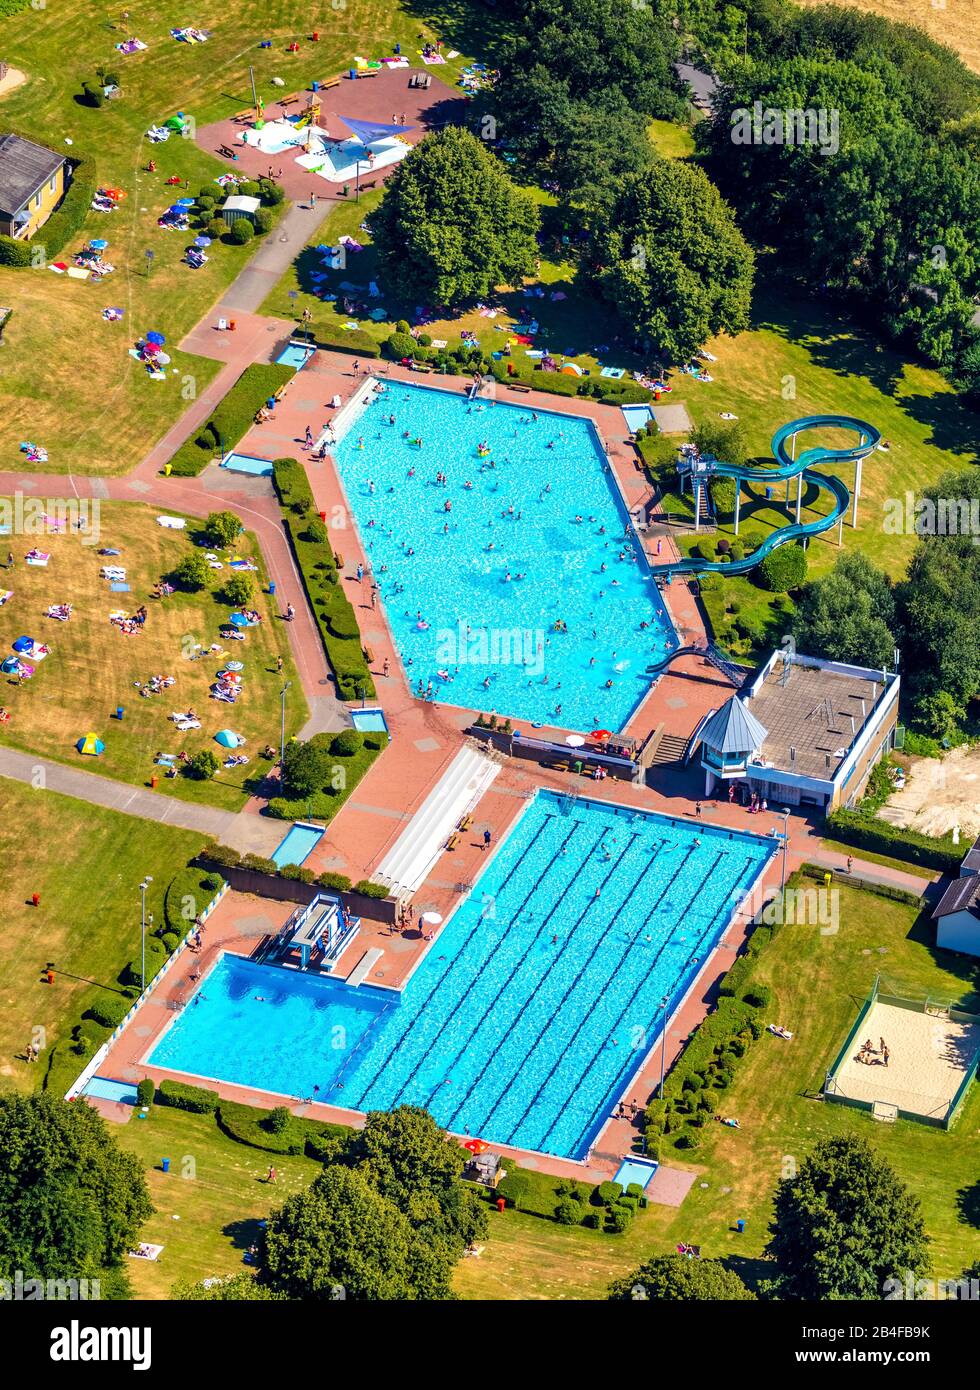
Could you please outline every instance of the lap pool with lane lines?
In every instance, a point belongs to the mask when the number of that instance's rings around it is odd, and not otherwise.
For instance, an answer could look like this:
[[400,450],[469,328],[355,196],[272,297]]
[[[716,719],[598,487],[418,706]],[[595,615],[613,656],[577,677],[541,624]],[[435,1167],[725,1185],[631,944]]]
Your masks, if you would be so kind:
[[355,1110],[389,1109],[404,1103],[425,1106],[448,1130],[568,1158],[583,1158],[615,1103],[729,923],[738,900],[752,887],[774,850],[774,840],[539,791],[400,993],[264,966],[225,955],[205,979],[195,1000],[176,1017],[146,1060],[154,1066],[295,1097],[316,1094],[319,1100]]

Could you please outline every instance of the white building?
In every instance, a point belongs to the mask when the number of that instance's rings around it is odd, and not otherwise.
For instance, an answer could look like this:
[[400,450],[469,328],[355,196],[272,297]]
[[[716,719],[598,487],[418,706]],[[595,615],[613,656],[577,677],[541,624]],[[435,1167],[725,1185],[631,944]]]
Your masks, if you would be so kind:
[[980,874],[973,873],[959,877],[953,881],[933,913],[933,918],[937,924],[937,946],[947,949],[980,957]]

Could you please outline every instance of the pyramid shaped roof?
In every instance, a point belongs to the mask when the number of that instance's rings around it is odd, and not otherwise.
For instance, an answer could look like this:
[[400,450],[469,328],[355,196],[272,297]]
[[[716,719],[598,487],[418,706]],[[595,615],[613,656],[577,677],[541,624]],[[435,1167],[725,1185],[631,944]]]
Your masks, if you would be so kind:
[[768,735],[768,731],[737,696],[732,696],[707,722],[701,733],[701,744],[720,754],[747,754],[759,750]]

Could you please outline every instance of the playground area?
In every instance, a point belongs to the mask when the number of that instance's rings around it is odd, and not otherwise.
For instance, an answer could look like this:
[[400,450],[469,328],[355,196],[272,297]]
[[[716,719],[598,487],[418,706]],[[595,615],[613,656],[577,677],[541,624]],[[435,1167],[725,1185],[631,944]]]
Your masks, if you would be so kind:
[[[198,592],[172,591],[158,583],[194,550],[192,522],[182,531],[157,525],[157,510],[129,502],[101,504],[98,544],[85,544],[83,532],[52,529],[42,536],[0,536],[3,561],[12,553],[14,562],[0,572],[0,660],[4,669],[0,681],[0,741],[19,749],[125,781],[191,800],[238,810],[246,796],[245,783],[269,766],[260,756],[267,741],[279,745],[280,689],[285,678],[294,682],[287,708],[287,736],[305,721],[306,710],[275,601],[269,598],[251,537],[241,536],[234,557],[210,550],[209,583]],[[241,627],[242,639],[230,637],[232,606],[224,602],[223,585],[239,574],[252,578],[256,624]],[[215,778],[201,782],[180,774],[187,760],[207,748],[219,759]],[[243,737],[239,748],[214,738],[225,729]],[[46,563],[27,563],[29,550],[47,556]],[[231,701],[217,694],[239,690]],[[178,723],[173,714],[195,715]]]
[[305,202],[314,189],[318,196],[342,196],[342,184],[352,184],[349,193],[354,197],[358,180],[362,189],[377,186],[379,173],[392,169],[428,131],[464,120],[466,101],[429,71],[429,88],[412,85],[419,69],[406,66],[317,82],[318,91],[301,91],[198,129],[196,139],[201,149],[221,156],[245,176],[257,178],[273,173],[291,200]]
[[827,1099],[872,1110],[877,1118],[888,1120],[898,1115],[945,1127],[951,1123],[968,1079],[975,1073],[980,1055],[980,1018],[950,1007],[948,1002],[916,1001],[880,995],[874,990],[828,1076],[824,1094]]

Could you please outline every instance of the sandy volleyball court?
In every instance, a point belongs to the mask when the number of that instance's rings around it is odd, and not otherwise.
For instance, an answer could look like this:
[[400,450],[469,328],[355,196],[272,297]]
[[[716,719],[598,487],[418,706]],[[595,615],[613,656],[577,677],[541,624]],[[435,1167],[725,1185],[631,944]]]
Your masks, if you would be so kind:
[[942,760],[915,757],[911,759],[906,785],[903,790],[893,793],[879,815],[893,824],[940,837],[958,825],[964,837],[964,852],[974,836],[980,834],[980,747],[952,749]]
[[[980,1047],[980,1024],[966,1024],[878,1001],[872,1007],[837,1074],[836,1093],[858,1100],[886,1102],[920,1115],[943,1118]],[[875,1050],[869,1063],[858,1060],[861,1045],[869,1038]],[[884,1039],[889,1055],[887,1068],[883,1063],[880,1040]]]

